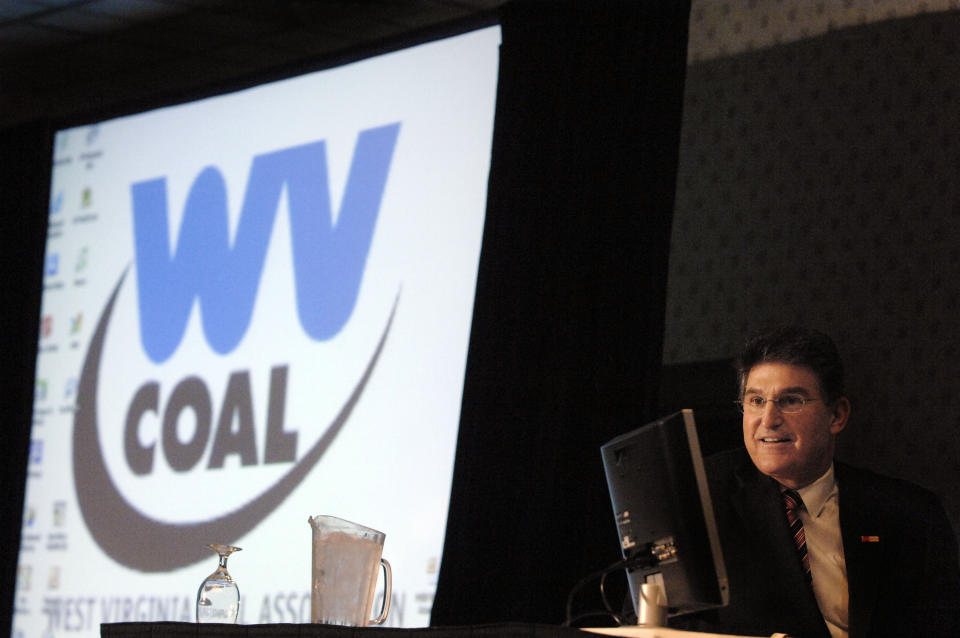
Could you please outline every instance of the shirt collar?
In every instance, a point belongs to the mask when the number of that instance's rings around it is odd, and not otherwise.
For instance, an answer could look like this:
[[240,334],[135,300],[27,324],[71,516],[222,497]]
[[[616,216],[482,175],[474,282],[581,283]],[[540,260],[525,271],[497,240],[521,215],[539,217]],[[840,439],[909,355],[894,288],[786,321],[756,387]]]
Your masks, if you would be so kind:
[[831,463],[827,471],[819,478],[812,483],[796,490],[800,496],[808,513],[815,517],[819,517],[822,512],[824,507],[829,500],[837,495],[838,490],[834,468],[834,464]]

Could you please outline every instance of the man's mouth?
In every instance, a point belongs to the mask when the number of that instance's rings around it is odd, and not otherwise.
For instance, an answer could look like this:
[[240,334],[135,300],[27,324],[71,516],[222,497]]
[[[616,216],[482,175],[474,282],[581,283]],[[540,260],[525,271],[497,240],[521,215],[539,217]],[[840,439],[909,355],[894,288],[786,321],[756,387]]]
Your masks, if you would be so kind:
[[770,437],[761,437],[759,440],[764,443],[787,443],[792,440],[788,438]]

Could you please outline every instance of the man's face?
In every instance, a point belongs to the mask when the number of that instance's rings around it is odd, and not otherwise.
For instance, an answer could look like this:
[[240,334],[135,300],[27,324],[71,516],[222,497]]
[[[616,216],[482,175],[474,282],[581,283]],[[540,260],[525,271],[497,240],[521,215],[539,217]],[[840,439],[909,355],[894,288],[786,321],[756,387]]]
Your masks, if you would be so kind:
[[744,402],[749,403],[751,399],[778,399],[787,395],[798,396],[808,400],[799,412],[785,413],[772,401],[766,402],[761,409],[756,411],[745,405],[743,417],[743,432],[746,448],[754,464],[760,471],[792,489],[803,487],[820,477],[828,468],[833,459],[836,435],[845,427],[849,413],[849,401],[845,398],[839,399],[833,407],[825,404],[816,375],[808,368],[777,362],[763,362],[751,368],[745,383]]

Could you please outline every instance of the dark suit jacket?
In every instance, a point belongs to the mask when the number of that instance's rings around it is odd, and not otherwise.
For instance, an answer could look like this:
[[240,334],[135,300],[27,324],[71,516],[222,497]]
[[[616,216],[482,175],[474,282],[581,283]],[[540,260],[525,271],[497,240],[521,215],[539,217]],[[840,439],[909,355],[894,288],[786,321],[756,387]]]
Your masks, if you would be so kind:
[[[839,487],[839,509],[849,588],[850,638],[891,636],[960,636],[960,570],[956,538],[940,502],[931,492],[909,483],[837,463],[836,474]],[[700,616],[695,623],[678,623],[689,628],[750,635],[767,635],[781,631],[797,638],[829,638],[828,630],[802,571],[789,533],[776,482],[757,471],[743,448],[707,459],[707,470],[730,587],[730,605]]]

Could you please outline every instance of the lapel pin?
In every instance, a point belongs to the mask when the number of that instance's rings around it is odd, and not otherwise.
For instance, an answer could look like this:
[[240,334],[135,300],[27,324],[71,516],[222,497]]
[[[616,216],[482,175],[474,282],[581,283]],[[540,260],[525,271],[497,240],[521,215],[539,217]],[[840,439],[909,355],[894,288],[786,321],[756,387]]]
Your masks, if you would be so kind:
[[878,543],[880,540],[879,536],[871,535],[863,535],[860,539],[862,543]]

